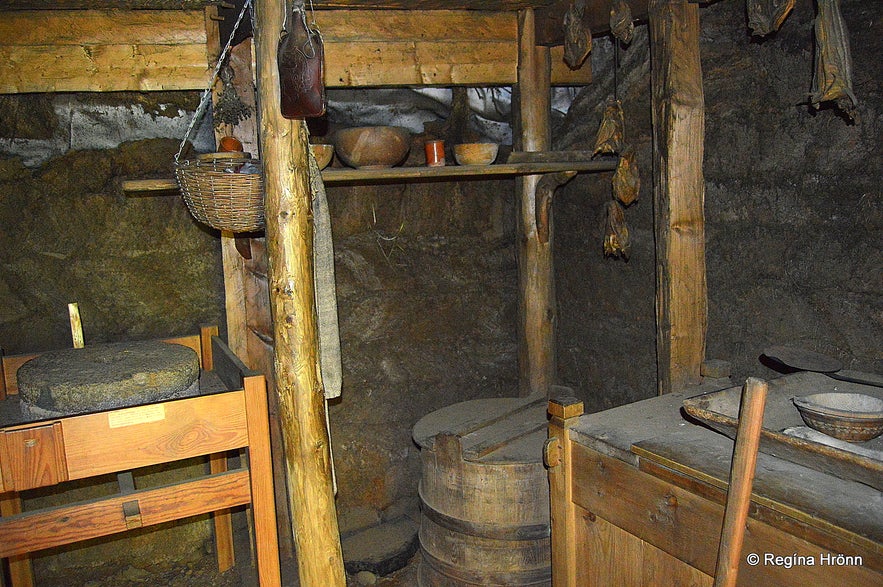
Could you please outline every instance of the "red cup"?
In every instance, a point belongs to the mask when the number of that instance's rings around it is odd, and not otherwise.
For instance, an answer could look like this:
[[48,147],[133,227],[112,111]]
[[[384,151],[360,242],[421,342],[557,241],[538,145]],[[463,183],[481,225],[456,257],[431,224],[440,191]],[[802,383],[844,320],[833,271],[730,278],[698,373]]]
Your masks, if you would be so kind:
[[430,140],[425,143],[426,164],[431,167],[442,166],[446,164],[445,160],[444,141],[440,140]]

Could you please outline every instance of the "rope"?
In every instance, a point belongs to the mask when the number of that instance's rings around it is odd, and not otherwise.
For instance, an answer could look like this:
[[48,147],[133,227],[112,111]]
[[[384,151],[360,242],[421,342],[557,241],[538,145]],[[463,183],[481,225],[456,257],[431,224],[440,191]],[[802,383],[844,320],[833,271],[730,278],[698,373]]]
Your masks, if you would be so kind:
[[184,137],[181,142],[178,151],[175,156],[175,162],[177,164],[194,128],[198,121],[201,120],[207,106],[210,102],[211,94],[211,90],[219,76],[219,73],[229,52],[234,38],[240,24],[246,12],[251,4],[252,0],[245,0],[242,8],[238,16],[227,42],[218,59],[212,76],[207,87],[204,91],[201,98],[200,103],[189,124]]

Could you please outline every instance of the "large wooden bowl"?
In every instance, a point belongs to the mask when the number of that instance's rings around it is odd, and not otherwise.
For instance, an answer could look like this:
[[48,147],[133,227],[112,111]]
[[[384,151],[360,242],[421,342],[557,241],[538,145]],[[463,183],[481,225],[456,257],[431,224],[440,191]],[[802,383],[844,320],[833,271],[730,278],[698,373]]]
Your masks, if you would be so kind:
[[318,167],[321,170],[328,166],[333,158],[334,146],[330,144],[317,144],[311,144],[310,147],[316,159]]
[[336,151],[340,159],[349,166],[362,169],[367,168],[387,168],[400,164],[405,158],[410,148],[410,132],[405,128],[393,126],[371,126],[342,129],[336,132],[334,142]]

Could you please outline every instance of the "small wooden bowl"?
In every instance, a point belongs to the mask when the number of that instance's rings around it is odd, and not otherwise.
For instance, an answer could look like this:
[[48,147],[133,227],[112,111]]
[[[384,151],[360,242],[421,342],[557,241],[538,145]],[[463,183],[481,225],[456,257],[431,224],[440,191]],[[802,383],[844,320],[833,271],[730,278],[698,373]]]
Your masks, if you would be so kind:
[[219,140],[218,151],[223,152],[239,152],[243,151],[243,144],[239,140],[232,136],[224,136]]
[[499,146],[495,143],[466,143],[454,145],[454,156],[458,164],[463,165],[489,165],[493,163],[497,157]]
[[793,402],[807,426],[835,438],[852,442],[868,441],[883,434],[883,400],[875,397],[862,394],[832,392],[834,393],[821,393],[792,398]]
[[311,144],[310,147],[317,162],[319,169],[321,170],[328,166],[333,158],[334,146],[330,144]]

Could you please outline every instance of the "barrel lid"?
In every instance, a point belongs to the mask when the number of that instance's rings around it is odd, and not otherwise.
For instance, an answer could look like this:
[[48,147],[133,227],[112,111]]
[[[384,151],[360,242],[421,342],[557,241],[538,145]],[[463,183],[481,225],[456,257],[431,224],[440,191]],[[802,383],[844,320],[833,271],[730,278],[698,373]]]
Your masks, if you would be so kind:
[[415,442],[424,450],[435,450],[437,435],[454,436],[458,439],[463,459],[481,462],[538,462],[541,458],[541,446],[546,434],[547,421],[545,396],[531,396],[520,398],[490,398],[465,401],[445,407],[428,414],[416,423],[412,432]]

